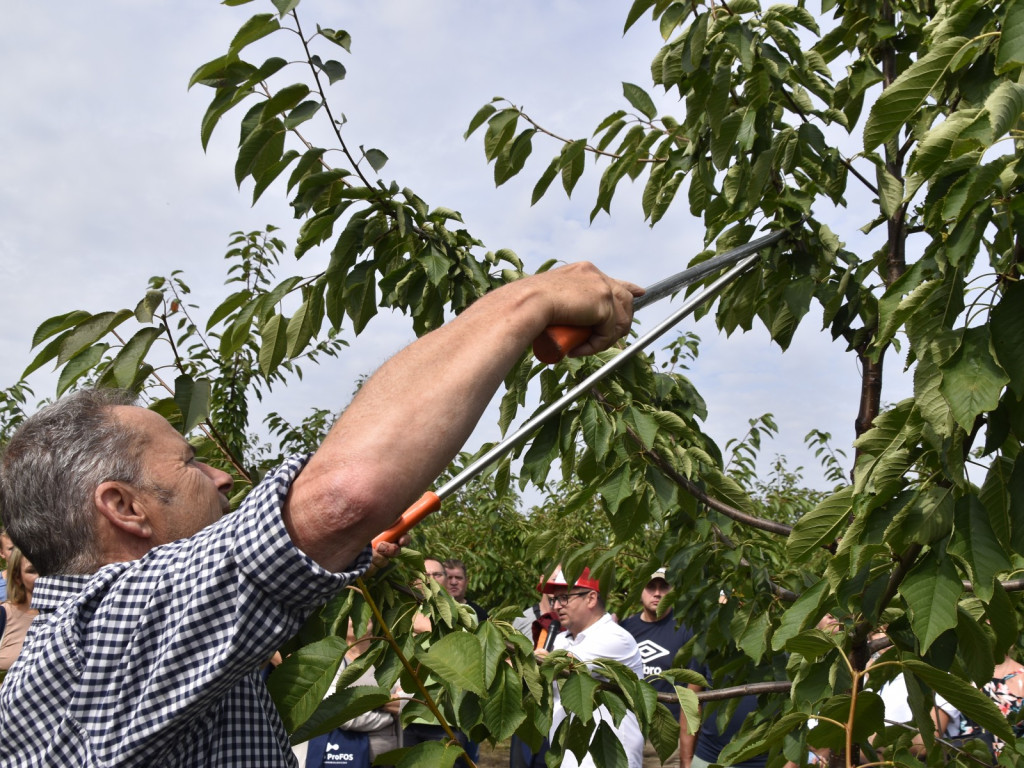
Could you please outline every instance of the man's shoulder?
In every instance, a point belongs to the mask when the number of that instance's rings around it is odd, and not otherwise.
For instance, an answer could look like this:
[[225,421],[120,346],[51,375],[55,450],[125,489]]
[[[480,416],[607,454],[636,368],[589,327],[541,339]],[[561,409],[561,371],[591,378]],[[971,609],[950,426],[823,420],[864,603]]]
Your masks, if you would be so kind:
[[467,604],[473,609],[477,616],[479,623],[487,620],[489,616],[489,612],[477,603],[471,600],[467,600]]
[[610,613],[606,613],[585,631],[593,638],[599,638],[604,641],[612,640],[626,648],[636,648],[637,644],[633,635],[613,618]]
[[637,613],[623,619],[620,623],[620,626],[632,634],[634,634],[644,628],[649,623],[643,621],[641,613]]

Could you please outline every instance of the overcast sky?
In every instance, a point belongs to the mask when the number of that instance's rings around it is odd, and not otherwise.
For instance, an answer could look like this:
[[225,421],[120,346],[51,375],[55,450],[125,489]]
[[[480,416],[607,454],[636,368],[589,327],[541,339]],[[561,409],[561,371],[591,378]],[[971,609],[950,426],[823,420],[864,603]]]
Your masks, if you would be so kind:
[[[0,331],[0,387],[14,383],[31,358],[30,335],[44,318],[73,309],[96,311],[135,306],[150,276],[182,268],[198,303],[209,310],[224,291],[224,254],[230,231],[257,229],[271,222],[294,232],[283,186],[273,189],[252,209],[248,187],[239,193],[232,180],[238,117],[227,117],[204,155],[198,126],[211,92],[206,88],[185,89],[195,67],[221,54],[245,17],[272,9],[268,0],[230,9],[210,0],[115,0],[88,4],[75,0],[8,0],[0,30],[0,147],[0,294],[5,320]],[[380,177],[411,188],[431,205],[461,210],[469,230],[490,248],[511,247],[532,271],[548,259],[591,260],[613,275],[646,284],[679,270],[702,248],[703,228],[680,201],[654,229],[644,223],[636,189],[621,188],[608,215],[589,223],[598,173],[591,169],[569,201],[556,185],[536,207],[529,206],[530,190],[557,146],[539,142],[522,177],[496,190],[483,154],[481,131],[466,141],[461,137],[475,111],[494,96],[508,97],[558,135],[587,137],[606,114],[624,106],[620,84],[626,80],[650,89],[649,63],[661,41],[655,26],[645,19],[623,36],[627,0],[432,0],[306,0],[299,9],[306,24],[346,29],[352,36],[352,56],[340,53],[349,75],[332,90],[333,103],[345,113],[349,144],[381,148],[390,158]],[[808,482],[821,485],[801,440],[812,427],[832,432],[838,448],[851,443],[859,377],[853,359],[810,318],[801,328],[791,349],[783,355],[761,331],[727,339],[706,322],[697,327],[704,345],[691,377],[709,403],[708,433],[721,444],[744,433],[749,417],[773,412],[782,434],[764,453],[782,453],[808,468]],[[343,356],[289,389],[276,391],[268,406],[298,419],[312,405],[343,407],[358,379],[414,338],[406,323],[385,318],[374,322]],[[856,230],[868,213],[854,210],[828,213],[833,226],[853,249],[866,248]],[[38,396],[52,396],[55,378],[45,371],[29,379]],[[891,375],[886,402],[904,398],[909,386]],[[663,302],[644,311],[651,324],[671,311]],[[661,96],[659,103],[681,114],[682,106]]]

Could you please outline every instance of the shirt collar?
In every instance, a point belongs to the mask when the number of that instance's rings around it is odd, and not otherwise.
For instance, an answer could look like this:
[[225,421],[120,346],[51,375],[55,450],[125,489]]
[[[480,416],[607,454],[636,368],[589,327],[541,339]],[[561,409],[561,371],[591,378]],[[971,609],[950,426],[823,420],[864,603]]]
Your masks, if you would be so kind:
[[597,629],[602,625],[612,621],[611,614],[606,611],[602,616],[593,623],[578,633],[572,635],[574,642],[578,642],[585,638],[590,631]]
[[42,612],[52,612],[65,602],[76,597],[82,593],[93,576],[92,574],[58,574],[38,578],[32,597],[32,607]]

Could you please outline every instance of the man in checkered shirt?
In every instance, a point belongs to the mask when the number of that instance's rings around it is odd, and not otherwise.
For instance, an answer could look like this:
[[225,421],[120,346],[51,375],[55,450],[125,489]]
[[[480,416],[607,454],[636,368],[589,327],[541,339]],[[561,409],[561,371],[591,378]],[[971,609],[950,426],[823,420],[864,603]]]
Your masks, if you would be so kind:
[[[27,420],[7,447],[0,476],[0,507],[12,538],[40,572],[32,603],[40,611],[19,657],[0,690],[0,765],[11,768],[26,766],[295,766],[287,737],[258,671],[315,608],[340,591],[370,565],[369,543],[437,477],[467,438],[499,384],[533,338],[553,323],[591,327],[591,337],[573,353],[584,356],[608,347],[628,331],[637,286],[610,279],[588,264],[574,264],[512,283],[479,300],[456,319],[398,353],[365,384],[314,455],[290,459],[255,488],[238,510],[225,516],[231,477],[197,460],[193,448],[161,417],[116,394],[87,391],[66,397]],[[394,555],[395,545],[380,545],[379,554]]]

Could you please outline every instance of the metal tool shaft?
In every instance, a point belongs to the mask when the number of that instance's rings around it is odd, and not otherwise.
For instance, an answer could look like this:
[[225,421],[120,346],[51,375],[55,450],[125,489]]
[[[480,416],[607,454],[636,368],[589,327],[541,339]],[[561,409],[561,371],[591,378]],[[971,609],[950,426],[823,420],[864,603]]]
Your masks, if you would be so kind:
[[[453,478],[434,491],[438,498],[443,499],[455,492],[490,465],[523,443],[540,426],[597,383],[606,378],[651,344],[682,319],[712,298],[722,289],[750,267],[759,257],[755,248],[737,258],[742,259],[702,291],[691,297],[673,313],[558,399],[548,405],[525,422],[511,435],[505,438],[467,466]],[[758,248],[764,247],[765,243],[761,243]],[[772,242],[781,238],[776,236]]]

